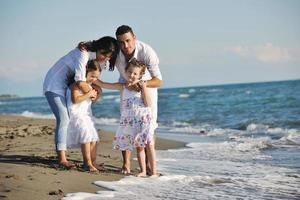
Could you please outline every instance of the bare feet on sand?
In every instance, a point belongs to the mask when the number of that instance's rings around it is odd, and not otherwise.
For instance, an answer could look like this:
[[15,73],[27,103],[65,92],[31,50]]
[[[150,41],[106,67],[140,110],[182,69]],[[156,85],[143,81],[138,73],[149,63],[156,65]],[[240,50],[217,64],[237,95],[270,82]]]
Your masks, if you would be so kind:
[[99,164],[93,163],[93,165],[98,171],[103,172],[107,171],[108,170],[104,167],[104,163]]
[[76,165],[71,163],[67,161],[63,161],[65,162],[60,162],[59,164],[59,168],[62,168],[68,170],[75,169],[76,167]]
[[121,173],[125,175],[129,175],[131,172],[129,171],[131,170],[123,166],[121,172]]
[[146,172],[143,172],[136,174],[136,177],[147,177],[147,176]]

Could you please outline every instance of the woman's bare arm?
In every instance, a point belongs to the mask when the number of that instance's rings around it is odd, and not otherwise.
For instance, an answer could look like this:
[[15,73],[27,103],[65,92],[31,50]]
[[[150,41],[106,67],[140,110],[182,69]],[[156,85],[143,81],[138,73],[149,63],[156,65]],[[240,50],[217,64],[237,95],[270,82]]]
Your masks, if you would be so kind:
[[81,91],[82,91],[78,86],[77,84],[73,84],[71,87],[71,98],[73,103],[75,104],[80,103],[85,100],[89,98],[95,97],[94,98],[97,96],[97,91],[93,89],[86,93],[82,94]]

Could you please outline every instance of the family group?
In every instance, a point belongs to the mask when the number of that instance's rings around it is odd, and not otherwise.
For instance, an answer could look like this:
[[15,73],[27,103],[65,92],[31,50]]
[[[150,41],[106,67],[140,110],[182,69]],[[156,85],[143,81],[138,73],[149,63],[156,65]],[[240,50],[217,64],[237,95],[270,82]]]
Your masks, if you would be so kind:
[[[158,100],[157,88],[162,85],[162,76],[159,67],[159,60],[157,55],[151,46],[138,40],[131,27],[127,25],[122,25],[117,28],[115,34],[116,38],[108,36],[103,37],[97,40],[86,42],[80,42],[77,47],[61,58],[50,68],[45,77],[43,85],[43,92],[56,119],[55,140],[55,144],[59,165],[67,169],[71,169],[77,166],[67,160],[66,151],[69,148],[81,148],[83,159],[84,169],[93,172],[104,170],[104,166],[96,164],[97,150],[97,146],[100,142],[98,134],[94,124],[92,111],[91,107],[92,103],[96,102],[102,94],[102,88],[120,91],[120,118],[119,125],[112,143],[114,149],[122,151],[123,163],[121,171],[124,174],[131,174],[130,160],[132,151],[136,148],[140,171],[135,175],[140,177],[151,176],[157,176],[154,133],[157,126],[157,98]],[[99,77],[102,70],[114,71],[116,67],[121,77],[114,83],[103,82]]]

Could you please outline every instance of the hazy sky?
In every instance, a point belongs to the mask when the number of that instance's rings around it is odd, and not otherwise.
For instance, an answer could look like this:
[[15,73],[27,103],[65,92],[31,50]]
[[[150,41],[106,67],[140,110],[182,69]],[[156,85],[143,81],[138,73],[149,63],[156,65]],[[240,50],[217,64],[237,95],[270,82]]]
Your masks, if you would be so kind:
[[[76,46],[80,41],[96,39],[106,35],[114,36],[115,31],[118,26],[124,24],[130,25],[140,40],[151,45],[157,53],[160,59],[160,66],[164,81],[164,87],[174,87],[212,85],[220,84],[295,79],[300,79],[300,1],[296,0],[174,0],[129,1],[115,0],[111,1],[87,0],[0,0],[0,22],[1,26],[0,37],[0,94],[8,93],[23,96],[41,96],[43,79],[49,68],[60,58]],[[118,71],[104,72],[101,77],[107,81],[116,81],[118,77]]]

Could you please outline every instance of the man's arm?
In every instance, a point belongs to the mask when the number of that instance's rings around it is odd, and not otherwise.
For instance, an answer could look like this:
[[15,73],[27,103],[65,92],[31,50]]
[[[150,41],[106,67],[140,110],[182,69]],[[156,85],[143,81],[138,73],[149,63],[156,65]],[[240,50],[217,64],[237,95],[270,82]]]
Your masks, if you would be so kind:
[[146,87],[153,88],[158,88],[162,86],[163,82],[163,81],[156,77],[152,77],[152,79],[145,81]]
[[147,107],[151,107],[151,98],[148,90],[146,86],[144,81],[141,81],[136,84],[140,87],[143,101],[145,106]]
[[114,90],[119,90],[120,92],[123,88],[123,84],[119,83],[110,83],[104,82],[98,79],[98,80],[94,82],[94,84],[102,88]]

